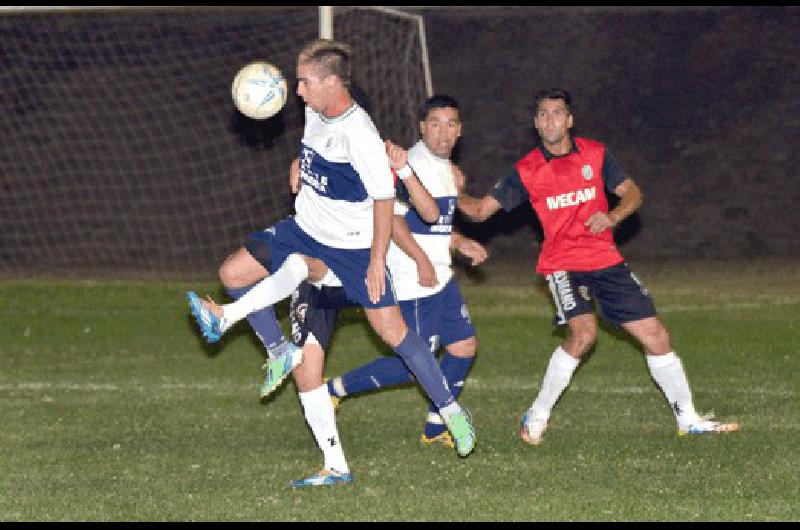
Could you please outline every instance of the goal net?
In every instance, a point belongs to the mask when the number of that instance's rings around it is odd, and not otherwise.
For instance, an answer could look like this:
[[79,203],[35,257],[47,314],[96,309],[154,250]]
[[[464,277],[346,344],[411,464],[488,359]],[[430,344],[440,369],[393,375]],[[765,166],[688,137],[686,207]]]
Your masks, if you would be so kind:
[[[6,276],[147,274],[213,278],[223,258],[243,243],[250,232],[269,226],[293,211],[293,199],[288,188],[288,164],[298,154],[303,125],[302,101],[292,96],[278,115],[266,121],[249,120],[233,108],[229,86],[239,67],[258,58],[277,64],[294,87],[295,58],[301,45],[319,34],[318,9],[308,7],[285,9],[274,8],[97,10],[61,12],[17,12],[0,14],[0,87],[0,272]],[[383,10],[336,7],[334,18],[334,37],[354,45],[356,79],[369,95],[375,121],[383,134],[407,146],[416,139],[416,110],[428,93],[419,23],[416,18]]]

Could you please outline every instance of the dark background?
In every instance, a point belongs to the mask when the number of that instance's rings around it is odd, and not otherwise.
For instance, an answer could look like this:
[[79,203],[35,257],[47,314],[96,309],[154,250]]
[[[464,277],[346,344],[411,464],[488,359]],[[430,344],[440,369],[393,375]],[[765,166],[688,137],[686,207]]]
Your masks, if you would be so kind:
[[[293,84],[295,55],[301,44],[318,33],[316,7],[294,8],[195,8],[4,14],[0,18],[0,274],[24,276],[39,274],[103,275],[136,272],[214,277],[219,263],[254,230],[269,226],[292,210],[285,174],[302,132],[302,110],[293,95],[279,115],[263,123],[245,118],[233,108],[228,87],[238,67],[253,59],[267,59],[278,65]],[[480,196],[538,141],[532,126],[532,95],[541,88],[562,87],[572,92],[577,134],[603,141],[644,191],[644,207],[617,229],[623,253],[631,260],[747,260],[800,258],[797,168],[800,133],[800,9],[793,7],[648,8],[640,7],[405,8],[424,17],[434,90],[460,100],[465,131],[455,156],[469,177],[468,192]],[[416,22],[374,12],[352,12],[336,18],[336,37],[356,45],[356,77],[378,103],[375,121],[387,136],[410,145],[414,138],[414,113],[422,99],[420,73],[398,67],[398,60],[420,64],[413,47]],[[488,243],[495,259],[535,261],[540,231],[529,205],[479,226],[458,221],[462,230]]]
[[[464,133],[456,156],[470,179],[468,191],[482,196],[507,169],[539,141],[532,124],[532,95],[541,88],[563,87],[574,95],[575,133],[603,141],[645,193],[643,209],[618,229],[625,256],[656,259],[747,259],[800,255],[796,230],[800,223],[797,143],[800,139],[800,9],[791,7],[645,8],[458,8],[424,10],[434,90],[453,95],[461,102]],[[463,227],[489,242],[495,253],[510,254],[538,236],[538,227],[528,206],[509,215],[499,215],[488,228]]]

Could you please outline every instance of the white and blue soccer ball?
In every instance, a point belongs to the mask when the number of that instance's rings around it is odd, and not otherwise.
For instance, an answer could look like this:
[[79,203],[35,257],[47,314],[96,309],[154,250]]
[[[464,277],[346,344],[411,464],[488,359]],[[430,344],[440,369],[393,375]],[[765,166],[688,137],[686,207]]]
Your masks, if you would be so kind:
[[246,116],[259,120],[270,118],[279,112],[285,104],[287,99],[287,82],[281,71],[273,64],[262,61],[256,61],[246,65],[239,70],[234,79],[231,88],[233,101],[237,109]]

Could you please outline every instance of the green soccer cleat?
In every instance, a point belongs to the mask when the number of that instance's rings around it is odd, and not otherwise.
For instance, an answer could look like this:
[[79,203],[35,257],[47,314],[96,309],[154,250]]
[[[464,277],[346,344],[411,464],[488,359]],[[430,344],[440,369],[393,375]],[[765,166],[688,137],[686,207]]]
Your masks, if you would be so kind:
[[265,380],[260,390],[260,397],[264,398],[274,391],[280,384],[302,361],[302,350],[292,343],[286,343],[285,351],[266,363],[267,372]]
[[471,416],[467,409],[462,408],[460,412],[453,414],[445,420],[447,427],[451,434],[454,441],[456,450],[460,457],[467,457],[473,450],[476,442],[476,436],[474,427],[472,424]]

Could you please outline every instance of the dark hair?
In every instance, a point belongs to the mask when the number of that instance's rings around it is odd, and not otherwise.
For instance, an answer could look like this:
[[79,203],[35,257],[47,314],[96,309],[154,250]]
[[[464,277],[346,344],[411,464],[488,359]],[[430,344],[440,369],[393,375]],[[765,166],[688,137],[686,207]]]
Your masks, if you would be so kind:
[[420,121],[424,121],[428,116],[431,110],[438,108],[452,108],[458,111],[459,107],[458,102],[453,98],[447,95],[441,94],[437,94],[425,100],[419,114]]
[[553,100],[563,100],[569,112],[572,113],[572,103],[570,94],[566,90],[555,88],[543,90],[536,93],[534,97],[534,112],[538,111],[539,104],[541,101],[546,99]]

